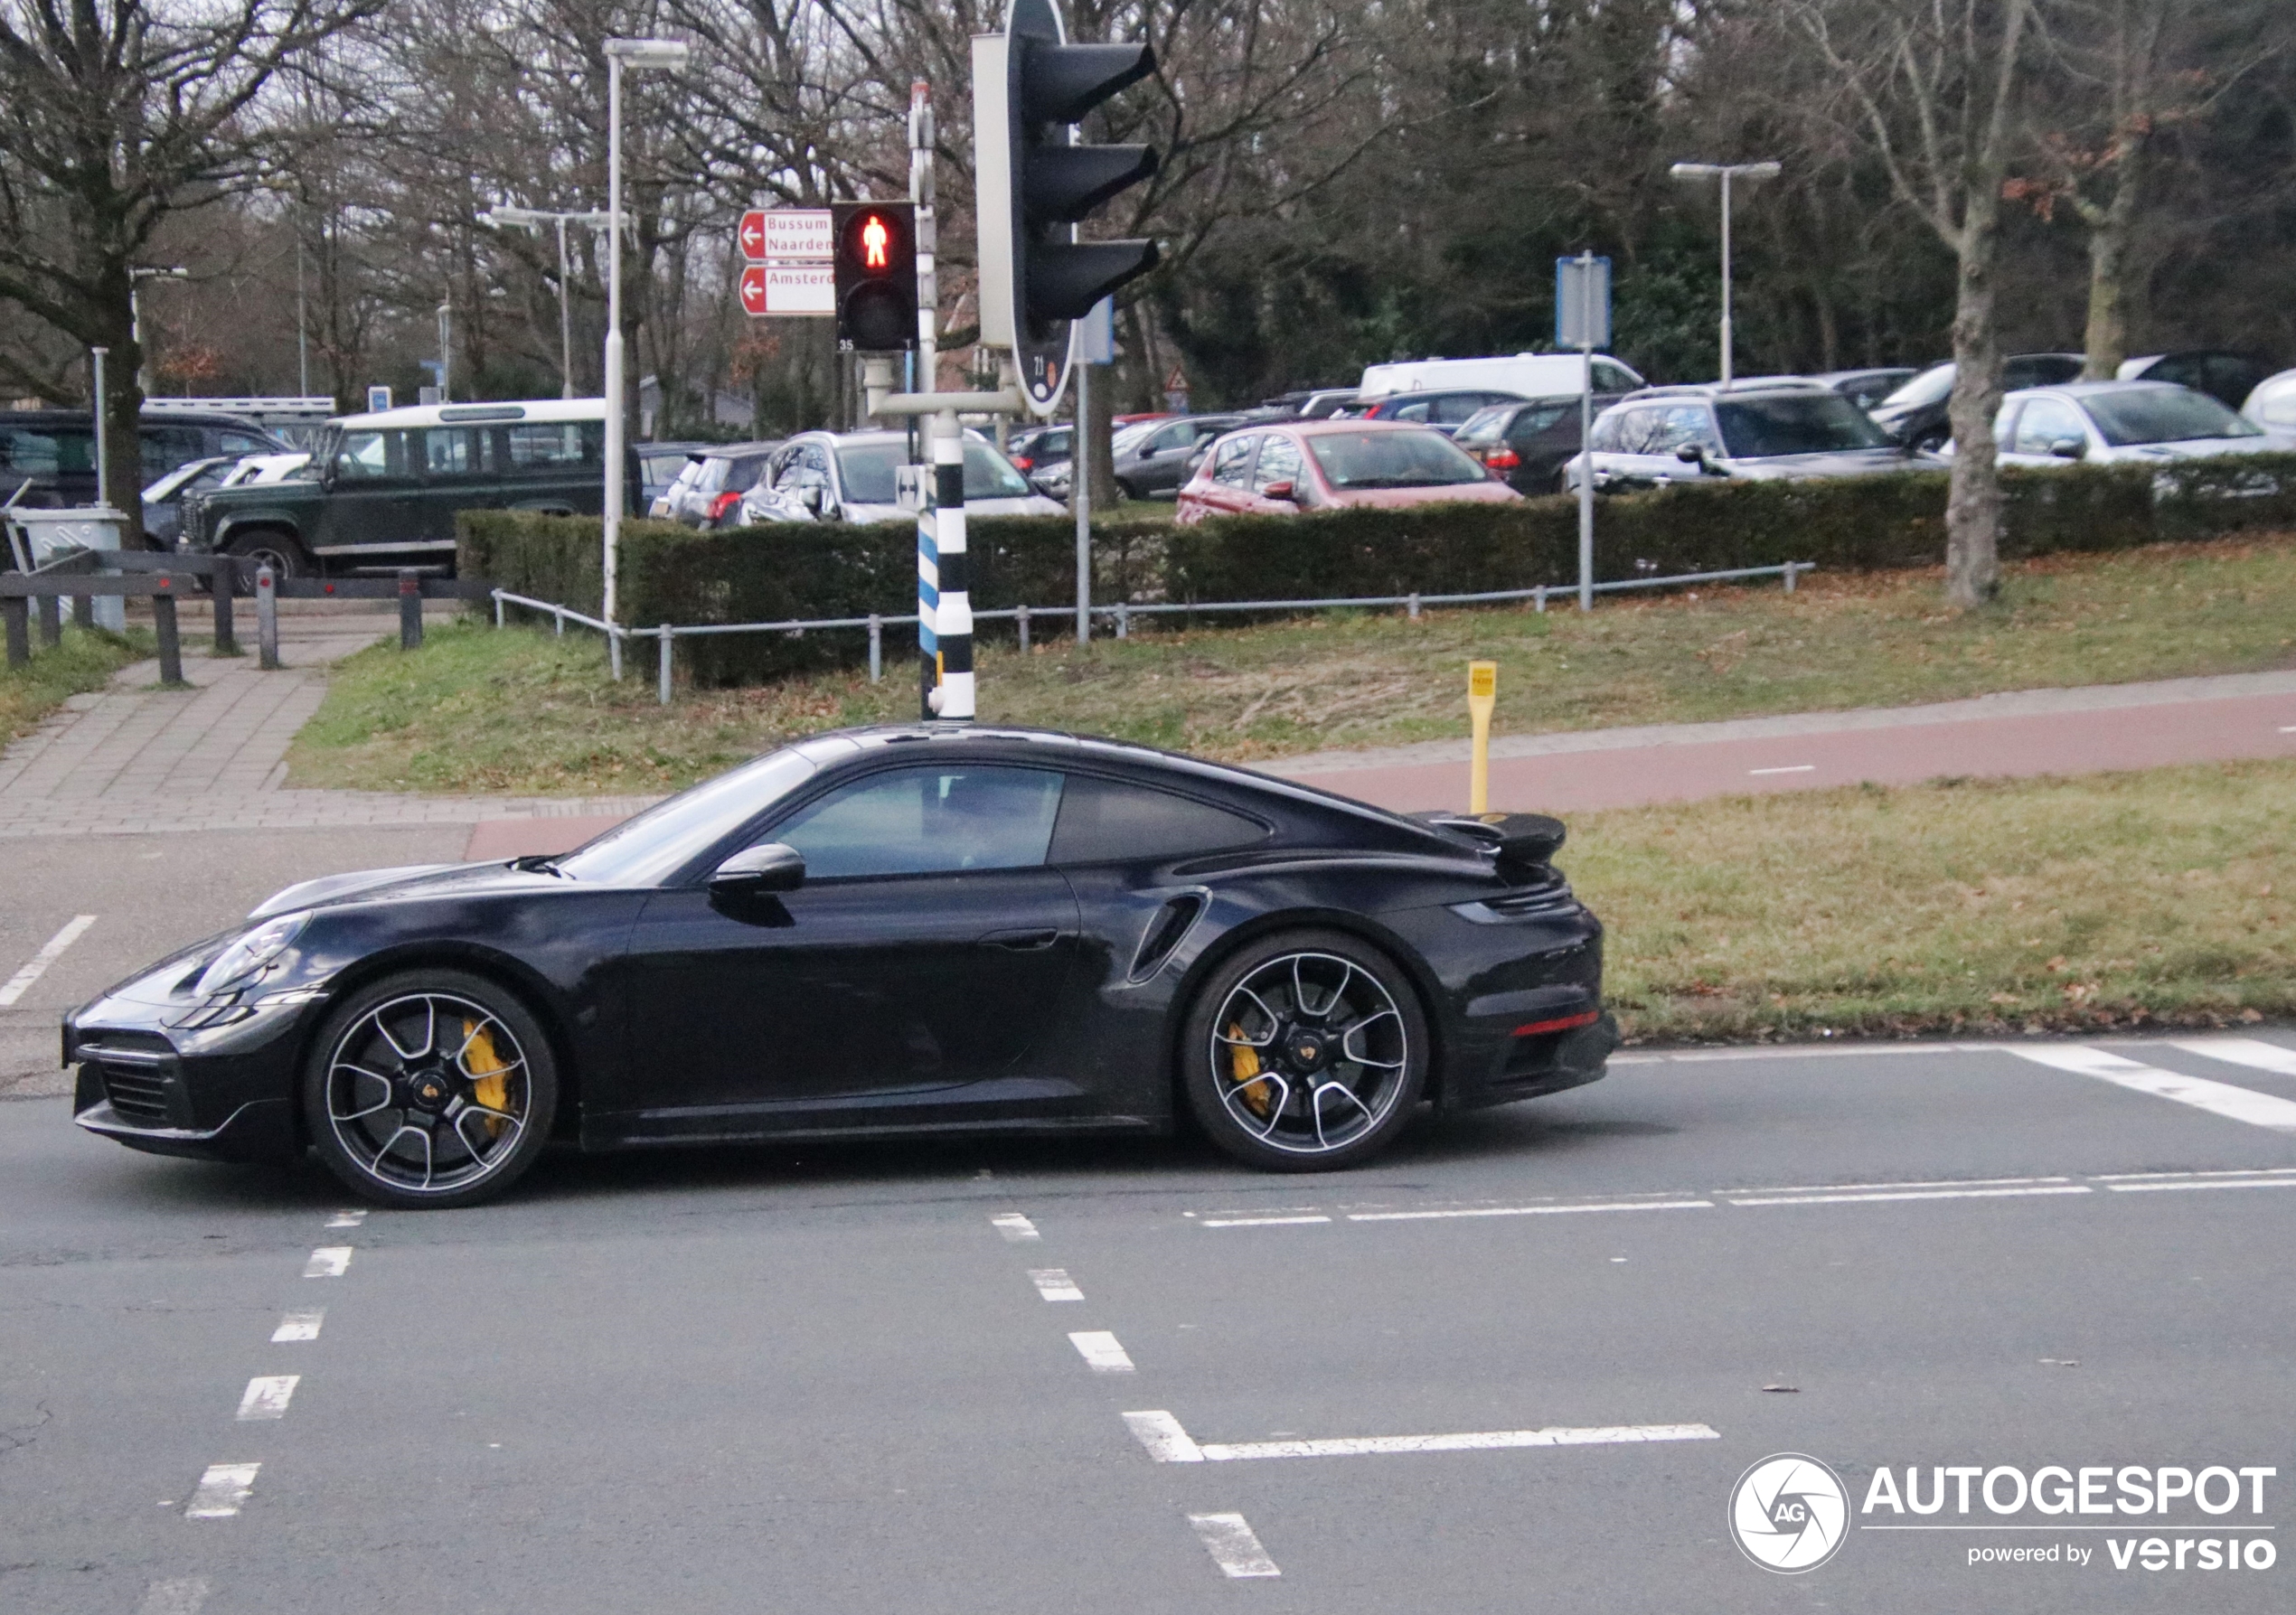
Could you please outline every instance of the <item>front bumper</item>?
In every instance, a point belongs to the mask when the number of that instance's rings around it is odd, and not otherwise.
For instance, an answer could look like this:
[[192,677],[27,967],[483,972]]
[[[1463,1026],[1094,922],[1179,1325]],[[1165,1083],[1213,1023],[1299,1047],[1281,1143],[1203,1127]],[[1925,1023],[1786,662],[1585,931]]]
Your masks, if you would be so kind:
[[146,1152],[220,1160],[279,1160],[293,1157],[301,1148],[295,1101],[296,1077],[306,1033],[318,1004],[296,1000],[260,1001],[202,1020],[184,1003],[156,1004],[115,996],[98,1000],[66,1018],[62,1033],[63,1064],[77,1066],[73,1120],[89,1131]]

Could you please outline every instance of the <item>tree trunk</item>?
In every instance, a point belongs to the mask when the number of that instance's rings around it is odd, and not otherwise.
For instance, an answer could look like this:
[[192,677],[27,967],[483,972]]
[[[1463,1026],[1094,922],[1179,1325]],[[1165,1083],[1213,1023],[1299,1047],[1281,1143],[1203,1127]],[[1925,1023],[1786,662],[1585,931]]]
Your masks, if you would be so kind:
[[1998,588],[2002,499],[1992,427],[2002,396],[2002,363],[1996,321],[1999,183],[1986,191],[1972,183],[1958,253],[1957,300],[1953,336],[1956,376],[1948,408],[1954,446],[1947,512],[1946,594],[1951,604],[1966,609],[1991,599]]
[[1089,446],[1087,465],[1090,499],[1093,510],[1104,512],[1113,508],[1118,497],[1113,469],[1111,446],[1116,371],[1112,365],[1094,365],[1087,416],[1077,423],[1078,434]]
[[2142,145],[2132,141],[2118,164],[2113,192],[2106,206],[2089,220],[2090,281],[2084,380],[2113,380],[2127,353],[2127,285],[2134,220],[2141,181]]

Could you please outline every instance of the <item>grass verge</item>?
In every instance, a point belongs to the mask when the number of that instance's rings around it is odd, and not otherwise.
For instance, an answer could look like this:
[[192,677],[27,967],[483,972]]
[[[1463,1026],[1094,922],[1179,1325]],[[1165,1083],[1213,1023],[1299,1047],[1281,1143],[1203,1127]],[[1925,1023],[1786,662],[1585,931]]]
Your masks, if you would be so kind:
[[2296,762],[2271,761],[2055,779],[1851,788],[1578,815],[1563,860],[1576,889],[1609,926],[1607,985],[1630,1036],[1639,1041],[1755,1040],[1952,1032],[1983,1035],[2220,1023],[2296,1015]]
[[119,669],[155,654],[150,632],[132,629],[126,635],[101,630],[84,630],[66,624],[60,648],[42,648],[36,644],[30,664],[22,670],[0,668],[0,744],[10,742],[29,732],[71,695],[100,690]]
[[[1812,576],[1790,597],[1775,587],[1709,590],[1540,615],[1522,609],[1326,615],[1246,627],[1153,630],[1079,649],[1064,637],[1026,654],[992,641],[979,650],[983,718],[1104,733],[1233,760],[1463,737],[1463,662],[1482,656],[1501,662],[1497,732],[1523,733],[1921,702],[1996,691],[2296,666],[2296,540],[2285,538],[2044,559],[2010,568],[2000,601],[1967,615],[1943,610],[1934,572]],[[459,625],[438,631],[414,657],[381,645],[344,662],[290,756],[295,784],[398,790],[590,793],[678,788],[800,732],[916,715],[914,663],[889,635],[885,681],[843,672],[787,680],[766,688],[680,692],[667,711],[654,703],[651,647],[638,646],[633,678],[612,683],[596,636]]]

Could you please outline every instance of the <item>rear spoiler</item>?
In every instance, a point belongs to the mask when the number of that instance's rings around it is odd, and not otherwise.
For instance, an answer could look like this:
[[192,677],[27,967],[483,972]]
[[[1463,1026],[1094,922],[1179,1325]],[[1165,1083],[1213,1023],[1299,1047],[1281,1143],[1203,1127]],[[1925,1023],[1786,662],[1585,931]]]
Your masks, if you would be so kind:
[[1567,829],[1563,822],[1548,815],[1533,813],[1491,813],[1470,815],[1441,811],[1412,815],[1431,827],[1453,831],[1472,839],[1494,852],[1503,876],[1513,878],[1548,864],[1566,841]]

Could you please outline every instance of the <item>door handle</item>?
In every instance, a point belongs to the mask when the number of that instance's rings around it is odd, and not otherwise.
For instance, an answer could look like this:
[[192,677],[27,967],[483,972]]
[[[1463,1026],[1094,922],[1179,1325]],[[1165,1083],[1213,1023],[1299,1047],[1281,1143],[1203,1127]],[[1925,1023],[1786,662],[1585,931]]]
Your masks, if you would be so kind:
[[983,944],[1014,952],[1041,951],[1055,945],[1060,934],[1057,929],[1046,928],[1032,930],[1009,930],[992,933],[979,939]]

